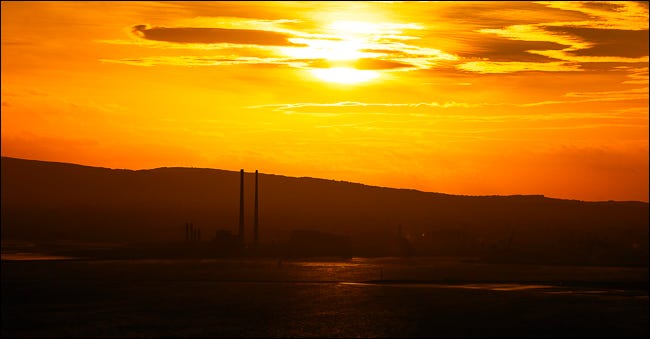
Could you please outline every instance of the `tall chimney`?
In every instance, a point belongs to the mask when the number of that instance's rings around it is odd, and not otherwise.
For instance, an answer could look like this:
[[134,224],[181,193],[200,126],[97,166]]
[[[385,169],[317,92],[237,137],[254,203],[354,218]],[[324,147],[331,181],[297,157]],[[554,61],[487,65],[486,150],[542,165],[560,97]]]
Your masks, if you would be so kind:
[[243,245],[244,243],[244,171],[242,168],[240,171],[240,206],[239,227],[239,235],[238,233],[240,243]]
[[255,189],[254,210],[254,246],[257,247],[258,243],[258,220],[259,222],[258,213],[258,170],[256,170],[255,173]]

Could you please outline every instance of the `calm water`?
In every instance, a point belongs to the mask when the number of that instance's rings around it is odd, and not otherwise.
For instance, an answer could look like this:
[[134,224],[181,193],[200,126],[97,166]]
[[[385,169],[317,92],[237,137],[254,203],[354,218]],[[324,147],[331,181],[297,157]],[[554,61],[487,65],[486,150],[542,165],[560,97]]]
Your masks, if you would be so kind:
[[343,261],[323,260],[319,261],[237,260],[116,260],[105,261],[47,260],[9,260],[3,255],[2,268],[2,336],[95,337],[438,337],[640,336],[648,336],[648,317],[647,268],[588,267],[517,265],[490,265],[449,258],[355,258]]

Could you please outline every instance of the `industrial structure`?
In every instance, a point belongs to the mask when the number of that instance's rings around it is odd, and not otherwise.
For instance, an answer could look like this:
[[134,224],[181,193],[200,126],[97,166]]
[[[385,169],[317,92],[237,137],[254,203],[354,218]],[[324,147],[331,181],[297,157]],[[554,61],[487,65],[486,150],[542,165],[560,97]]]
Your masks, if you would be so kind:
[[[239,230],[238,237],[241,244],[243,248],[245,244],[245,235],[244,206],[244,171],[242,168],[240,171],[240,199]],[[258,183],[258,169],[255,172],[255,183],[254,206],[254,243],[255,249],[258,245],[259,237],[259,222]]]
[[[245,228],[244,186],[244,170],[240,169],[240,185],[238,234],[234,235],[229,230],[223,229],[216,230],[212,245],[216,246],[216,252],[233,255],[241,254],[246,247]],[[256,169],[255,174],[254,224],[254,244],[254,249],[258,249],[259,237],[259,219],[258,172]],[[186,240],[190,241],[197,239],[192,224],[186,224]]]
[[258,247],[258,229],[259,225],[258,208],[258,170],[256,170],[255,173],[255,189],[254,210],[254,248],[257,249]]
[[200,241],[201,239],[201,232],[200,228],[194,228],[194,224],[190,222],[186,222],[185,225],[185,240],[188,241]]
[[244,238],[244,171],[242,168],[240,171],[240,205],[239,226],[239,230],[238,235],[240,243],[243,247],[245,241]]

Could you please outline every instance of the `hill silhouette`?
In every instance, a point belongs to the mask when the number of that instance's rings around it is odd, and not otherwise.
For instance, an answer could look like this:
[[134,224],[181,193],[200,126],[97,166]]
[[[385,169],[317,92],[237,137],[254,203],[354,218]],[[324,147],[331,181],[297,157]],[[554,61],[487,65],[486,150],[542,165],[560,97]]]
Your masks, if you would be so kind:
[[[336,235],[345,238],[352,255],[382,256],[404,254],[404,244],[408,245],[409,254],[420,255],[476,256],[497,261],[539,261],[551,263],[587,263],[607,265],[648,265],[648,202],[589,202],[548,198],[540,195],[494,196],[463,196],[370,186],[356,183],[310,178],[300,178],[260,173],[260,243],[282,244],[290,241],[296,230]],[[1,157],[2,241],[153,242],[183,241],[186,221],[202,230],[205,240],[212,238],[219,229],[237,233],[239,210],[239,172],[200,168],[160,168],[148,170],[111,169],[60,163]],[[254,173],[252,167],[245,175],[245,239],[252,243]]]

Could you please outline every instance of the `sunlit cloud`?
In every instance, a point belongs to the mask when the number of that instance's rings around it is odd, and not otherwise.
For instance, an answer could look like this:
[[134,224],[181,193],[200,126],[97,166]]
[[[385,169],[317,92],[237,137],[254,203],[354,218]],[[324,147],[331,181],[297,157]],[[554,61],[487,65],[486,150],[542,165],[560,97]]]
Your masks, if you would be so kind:
[[[542,46],[532,46],[523,53],[537,55],[549,58],[548,66],[521,63],[525,60],[512,59],[512,67],[508,67],[501,61],[492,59],[458,65],[459,69],[484,73],[505,73],[509,70],[516,71],[531,68],[547,71],[565,71],[569,68],[575,68],[575,63],[635,63],[648,61],[648,10],[646,6],[631,2],[539,2],[547,7],[583,13],[589,16],[591,20],[555,21],[551,17],[545,22],[512,25],[502,28],[490,28],[478,29],[479,33],[499,36],[499,37],[523,43],[537,42],[542,43],[554,43],[565,48],[538,48]],[[556,62],[560,60],[568,62],[562,65]]]
[[514,40],[548,42],[558,43],[557,44],[569,46],[568,49],[572,50],[588,48],[594,45],[593,44],[578,37],[568,34],[550,32],[544,29],[542,24],[527,24],[523,25],[514,25],[501,29],[483,29],[479,30],[480,33],[491,34],[495,34],[502,37]]
[[350,67],[359,70],[391,70],[409,68],[416,68],[416,66],[411,64],[389,60],[387,60],[376,58],[361,58],[353,61],[345,60],[342,61],[338,60],[316,59],[308,63],[310,67],[321,68]]
[[634,1],[611,1],[607,2],[581,1],[544,1],[539,3],[551,8],[555,8],[567,11],[574,11],[586,14],[594,19],[587,21],[573,21],[568,24],[574,26],[582,26],[596,28],[631,30],[648,30],[648,7]]
[[482,61],[473,61],[461,64],[457,67],[462,70],[480,73],[506,73],[526,71],[562,72],[573,71],[581,71],[579,64],[574,64],[563,62],[534,63],[532,62],[504,62]]
[[402,34],[404,30],[420,30],[425,28],[421,25],[413,23],[378,23],[372,22],[350,21],[335,21],[327,26],[328,29],[344,35],[369,35],[381,37],[383,35],[397,35]]
[[[317,59],[324,59],[332,62],[341,61],[355,61],[364,60],[352,66],[362,68],[373,63],[372,59],[377,60],[376,65],[382,62],[386,65],[391,62],[393,66],[405,65],[405,68],[422,69],[434,67],[437,61],[450,60],[458,60],[456,56],[437,49],[420,46],[413,44],[404,43],[403,40],[418,39],[414,37],[407,37],[400,35],[403,29],[410,29],[421,30],[422,26],[414,24],[378,23],[337,21],[327,26],[330,39],[316,38],[295,38],[289,39],[293,42],[307,45],[307,48],[295,47],[282,48],[281,52],[294,58]],[[378,67],[382,69],[404,68],[400,67]]]
[[[241,52],[240,63],[251,63],[251,57],[260,58],[263,53],[268,61],[258,60],[260,64],[279,64],[277,60],[313,60],[312,63],[300,64],[298,68],[308,68],[312,65],[316,68],[354,68],[360,70],[405,71],[435,67],[438,61],[458,60],[456,56],[436,49],[403,42],[407,40],[417,40],[419,37],[402,35],[405,30],[417,31],[424,30],[424,26],[414,23],[369,22],[355,21],[335,21],[316,30],[302,31],[293,27],[288,29],[287,24],[296,26],[301,20],[257,20],[221,17],[215,18],[201,17],[180,22],[187,26],[163,27],[152,27],[145,25],[134,25],[132,31],[135,35],[130,39],[114,39],[98,40],[103,43],[142,46],[165,49],[180,49]],[[181,56],[174,60],[167,57],[158,57],[111,59],[106,58],[101,61],[116,62],[131,65],[207,65],[217,66],[231,64],[238,56],[231,54],[226,56],[229,60],[225,62],[213,62]],[[296,66],[296,62],[279,62],[289,66]],[[319,74],[325,72],[317,69],[313,71]]]
[[359,58],[376,56],[376,54],[359,51],[360,47],[358,43],[349,41],[326,40],[320,39],[293,38],[289,40],[295,44],[305,45],[305,47],[284,48],[280,51],[284,54],[295,58],[314,59],[324,58],[330,60],[354,60]]

